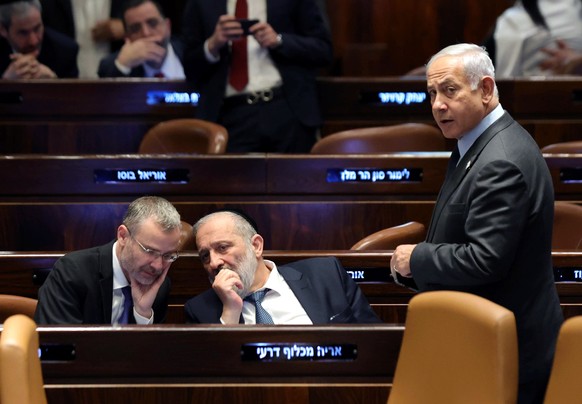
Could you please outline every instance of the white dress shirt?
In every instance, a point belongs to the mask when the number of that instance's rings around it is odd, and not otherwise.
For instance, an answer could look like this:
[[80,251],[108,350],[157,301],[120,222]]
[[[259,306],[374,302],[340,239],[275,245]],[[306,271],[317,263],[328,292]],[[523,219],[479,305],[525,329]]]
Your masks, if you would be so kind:
[[79,72],[79,78],[98,78],[97,71],[101,59],[110,53],[110,42],[95,42],[92,37],[92,29],[97,22],[110,19],[111,0],[71,0],[75,29],[75,39],[79,46],[77,61]]
[[[278,270],[274,262],[265,260],[265,263],[271,272],[264,287],[270,289],[263,299],[262,306],[272,317],[274,324],[313,324],[295,295]],[[244,301],[242,312],[245,324],[256,324],[255,309],[254,303]]]
[[[129,285],[129,283],[124,275],[117,256],[116,251],[117,241],[113,245],[113,284],[112,307],[112,314],[111,321],[112,325],[117,325],[120,317],[123,311],[124,303],[125,299],[122,290],[122,288]],[[151,318],[146,318],[138,314],[134,307],[133,311],[137,324],[152,324],[154,319],[153,308]]]
[[[269,50],[265,48],[261,48],[259,44],[251,34],[247,38],[248,65],[249,81],[246,87],[242,92],[247,93],[274,88],[282,85],[282,79],[280,74],[269,54]],[[267,9],[266,0],[247,0],[248,8],[248,19],[257,19],[261,22],[266,22],[267,16]],[[212,63],[217,63],[220,59],[213,56],[208,49],[208,40],[204,43],[204,48],[207,60]],[[227,15],[235,15],[236,0],[227,0]],[[227,83],[225,97],[240,93]]]

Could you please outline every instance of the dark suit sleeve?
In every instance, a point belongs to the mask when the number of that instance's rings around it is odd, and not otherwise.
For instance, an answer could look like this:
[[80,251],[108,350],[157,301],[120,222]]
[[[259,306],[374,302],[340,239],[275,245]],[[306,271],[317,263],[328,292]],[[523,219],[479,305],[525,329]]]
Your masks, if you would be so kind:
[[[204,51],[204,42],[213,34],[219,15],[226,13],[226,3],[214,12],[206,7],[198,0],[188,0],[184,11],[182,28],[184,44],[184,54],[183,65],[186,77],[197,86],[204,84],[215,71],[221,67],[222,63],[210,63],[206,58]],[[228,58],[228,47],[226,46],[220,50],[220,57],[223,61]],[[212,9],[218,7],[217,5],[212,5]]]
[[171,281],[169,277],[166,277],[159,289],[155,300],[153,304],[152,309],[154,312],[154,323],[163,323],[166,321],[168,305],[169,296],[171,288]]
[[[413,277],[421,290],[426,290],[428,285],[473,286],[492,284],[505,278],[514,260],[528,217],[527,185],[523,174],[517,166],[506,160],[495,160],[482,167],[478,172],[470,174],[476,176],[469,195],[464,197],[463,203],[448,203],[439,220],[447,224],[447,233],[451,235],[451,242],[443,244],[435,243],[419,243],[413,251],[411,258],[411,265]],[[455,244],[454,237],[460,238]]]
[[115,64],[115,60],[118,55],[118,51],[103,58],[100,62],[98,70],[98,76],[101,78],[109,78],[128,77],[119,70]]
[[332,45],[330,33],[326,26],[320,9],[313,0],[295,0],[293,11],[279,9],[269,10],[269,22],[275,31],[282,35],[283,45],[269,51],[275,62],[300,66],[306,68],[320,68],[327,67],[332,61]]
[[65,256],[57,261],[43,285],[39,290],[38,302],[35,314],[35,320],[37,324],[81,324],[85,321],[82,310],[82,300],[81,296],[86,287],[82,282],[78,282],[79,277],[74,275],[82,270],[75,261]]
[[330,319],[330,323],[377,323],[381,321],[375,313],[360,288],[343,267],[337,258],[333,258],[336,268],[337,273],[340,279],[346,298],[350,305],[342,312],[336,313]]

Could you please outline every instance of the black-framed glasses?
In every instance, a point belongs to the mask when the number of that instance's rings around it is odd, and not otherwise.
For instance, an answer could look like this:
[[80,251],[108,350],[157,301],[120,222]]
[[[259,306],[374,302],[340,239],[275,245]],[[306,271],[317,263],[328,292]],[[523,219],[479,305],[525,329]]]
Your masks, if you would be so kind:
[[145,253],[151,257],[155,259],[162,257],[163,261],[171,263],[176,261],[180,257],[177,251],[170,253],[162,253],[156,250],[148,248],[142,245],[131,233],[128,228],[128,232],[130,236],[139,246],[143,251]]

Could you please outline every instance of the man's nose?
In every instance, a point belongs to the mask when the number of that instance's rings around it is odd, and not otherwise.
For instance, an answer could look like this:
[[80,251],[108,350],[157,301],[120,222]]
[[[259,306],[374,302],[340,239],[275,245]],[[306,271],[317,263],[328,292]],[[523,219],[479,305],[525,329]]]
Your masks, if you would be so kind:
[[210,267],[212,270],[216,270],[220,268],[224,263],[224,262],[221,256],[217,254],[210,252],[210,259],[209,263]]

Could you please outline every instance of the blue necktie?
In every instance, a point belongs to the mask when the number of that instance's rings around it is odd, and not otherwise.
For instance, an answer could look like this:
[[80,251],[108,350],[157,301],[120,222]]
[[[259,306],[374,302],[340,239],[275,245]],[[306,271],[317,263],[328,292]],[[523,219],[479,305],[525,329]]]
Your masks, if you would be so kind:
[[127,285],[121,289],[124,296],[123,310],[119,319],[118,324],[129,324],[129,316],[131,312],[133,307],[133,303],[131,291],[131,286]]
[[272,318],[268,312],[262,307],[262,301],[266,294],[270,289],[262,289],[264,290],[257,291],[246,297],[245,300],[250,301],[248,302],[254,303],[255,307],[256,324],[274,324]]

